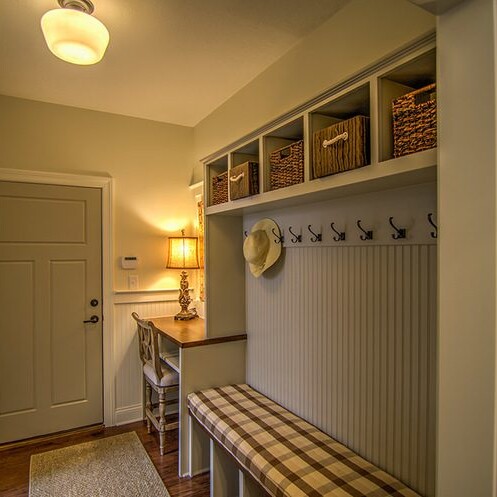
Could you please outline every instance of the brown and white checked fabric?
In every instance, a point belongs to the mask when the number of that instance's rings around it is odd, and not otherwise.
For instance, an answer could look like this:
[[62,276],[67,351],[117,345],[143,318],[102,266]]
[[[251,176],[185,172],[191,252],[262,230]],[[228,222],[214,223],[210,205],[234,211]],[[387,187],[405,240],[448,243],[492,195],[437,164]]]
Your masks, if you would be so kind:
[[249,472],[274,497],[382,497],[386,496],[403,497],[418,497],[420,496],[401,482],[360,457],[349,449],[315,427],[264,396],[247,385],[230,385],[206,390],[188,395],[189,412],[206,428],[210,435],[232,454],[242,468]]

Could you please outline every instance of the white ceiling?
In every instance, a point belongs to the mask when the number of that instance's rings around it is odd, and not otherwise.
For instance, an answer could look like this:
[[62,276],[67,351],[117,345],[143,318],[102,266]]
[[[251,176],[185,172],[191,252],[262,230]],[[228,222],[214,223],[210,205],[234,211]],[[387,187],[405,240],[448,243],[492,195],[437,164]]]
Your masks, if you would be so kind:
[[57,0],[0,0],[0,94],[25,98],[191,126],[196,124],[285,53],[301,39],[334,14],[347,0],[93,0],[95,7],[94,15],[106,24],[110,32],[110,45],[102,62],[93,66],[75,66],[59,60],[50,53],[42,37],[40,19],[43,13],[58,6]]

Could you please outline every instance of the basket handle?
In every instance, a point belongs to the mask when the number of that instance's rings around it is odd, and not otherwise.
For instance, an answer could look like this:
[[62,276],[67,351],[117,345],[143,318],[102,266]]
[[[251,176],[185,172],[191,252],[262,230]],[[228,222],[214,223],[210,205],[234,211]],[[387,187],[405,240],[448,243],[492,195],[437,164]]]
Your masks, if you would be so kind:
[[239,181],[244,177],[245,173],[246,172],[242,172],[236,176],[234,176],[230,177],[230,181],[234,182],[238,182]]
[[323,146],[323,148],[327,148],[329,146],[334,144],[340,140],[346,141],[347,139],[348,141],[348,132],[343,132],[345,133],[340,134],[329,140],[324,140],[322,144]]
[[415,92],[413,92],[414,100],[415,105],[419,105],[436,99],[434,97],[433,85],[428,86],[430,87],[426,87]]

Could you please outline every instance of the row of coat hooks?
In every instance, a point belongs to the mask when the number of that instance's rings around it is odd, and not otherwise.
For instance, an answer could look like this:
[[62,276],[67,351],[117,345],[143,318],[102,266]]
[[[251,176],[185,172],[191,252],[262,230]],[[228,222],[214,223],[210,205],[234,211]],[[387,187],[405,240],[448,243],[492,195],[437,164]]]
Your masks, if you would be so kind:
[[[394,222],[393,216],[389,217],[389,222],[394,231],[391,235],[394,240],[407,239],[407,228],[398,227]],[[362,220],[355,221],[359,231],[359,238],[364,241],[374,239],[374,235],[373,230],[365,229],[362,225]],[[346,241],[346,233],[337,229],[334,222],[331,222],[330,227],[333,234],[333,240],[336,242]],[[427,220],[434,230],[429,233],[432,238],[438,238],[438,228],[433,219],[433,213],[427,213]],[[317,233],[312,229],[312,225],[310,223],[307,228],[311,235],[310,241],[314,243],[322,241],[322,233]],[[290,241],[295,244],[302,242],[302,234],[298,234],[292,231],[292,226],[289,226],[288,230],[291,235]],[[274,242],[277,243],[284,243],[284,235],[278,235],[272,227],[272,232],[275,237]],[[247,230],[243,233],[247,236]]]

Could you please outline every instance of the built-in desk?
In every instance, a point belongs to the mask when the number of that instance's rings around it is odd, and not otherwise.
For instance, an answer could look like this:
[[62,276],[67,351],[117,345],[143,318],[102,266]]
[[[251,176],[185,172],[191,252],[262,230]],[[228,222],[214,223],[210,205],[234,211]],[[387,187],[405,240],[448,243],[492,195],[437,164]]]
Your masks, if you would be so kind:
[[205,320],[198,318],[188,321],[178,321],[171,317],[155,317],[150,319],[158,330],[161,336],[161,356],[172,368],[179,372],[180,378],[179,401],[179,476],[192,475],[210,468],[199,467],[199,463],[193,461],[206,461],[205,455],[195,453],[205,451],[205,446],[196,446],[197,437],[190,435],[186,398],[189,393],[210,387],[245,382],[245,364],[246,334],[209,338],[205,336]]

